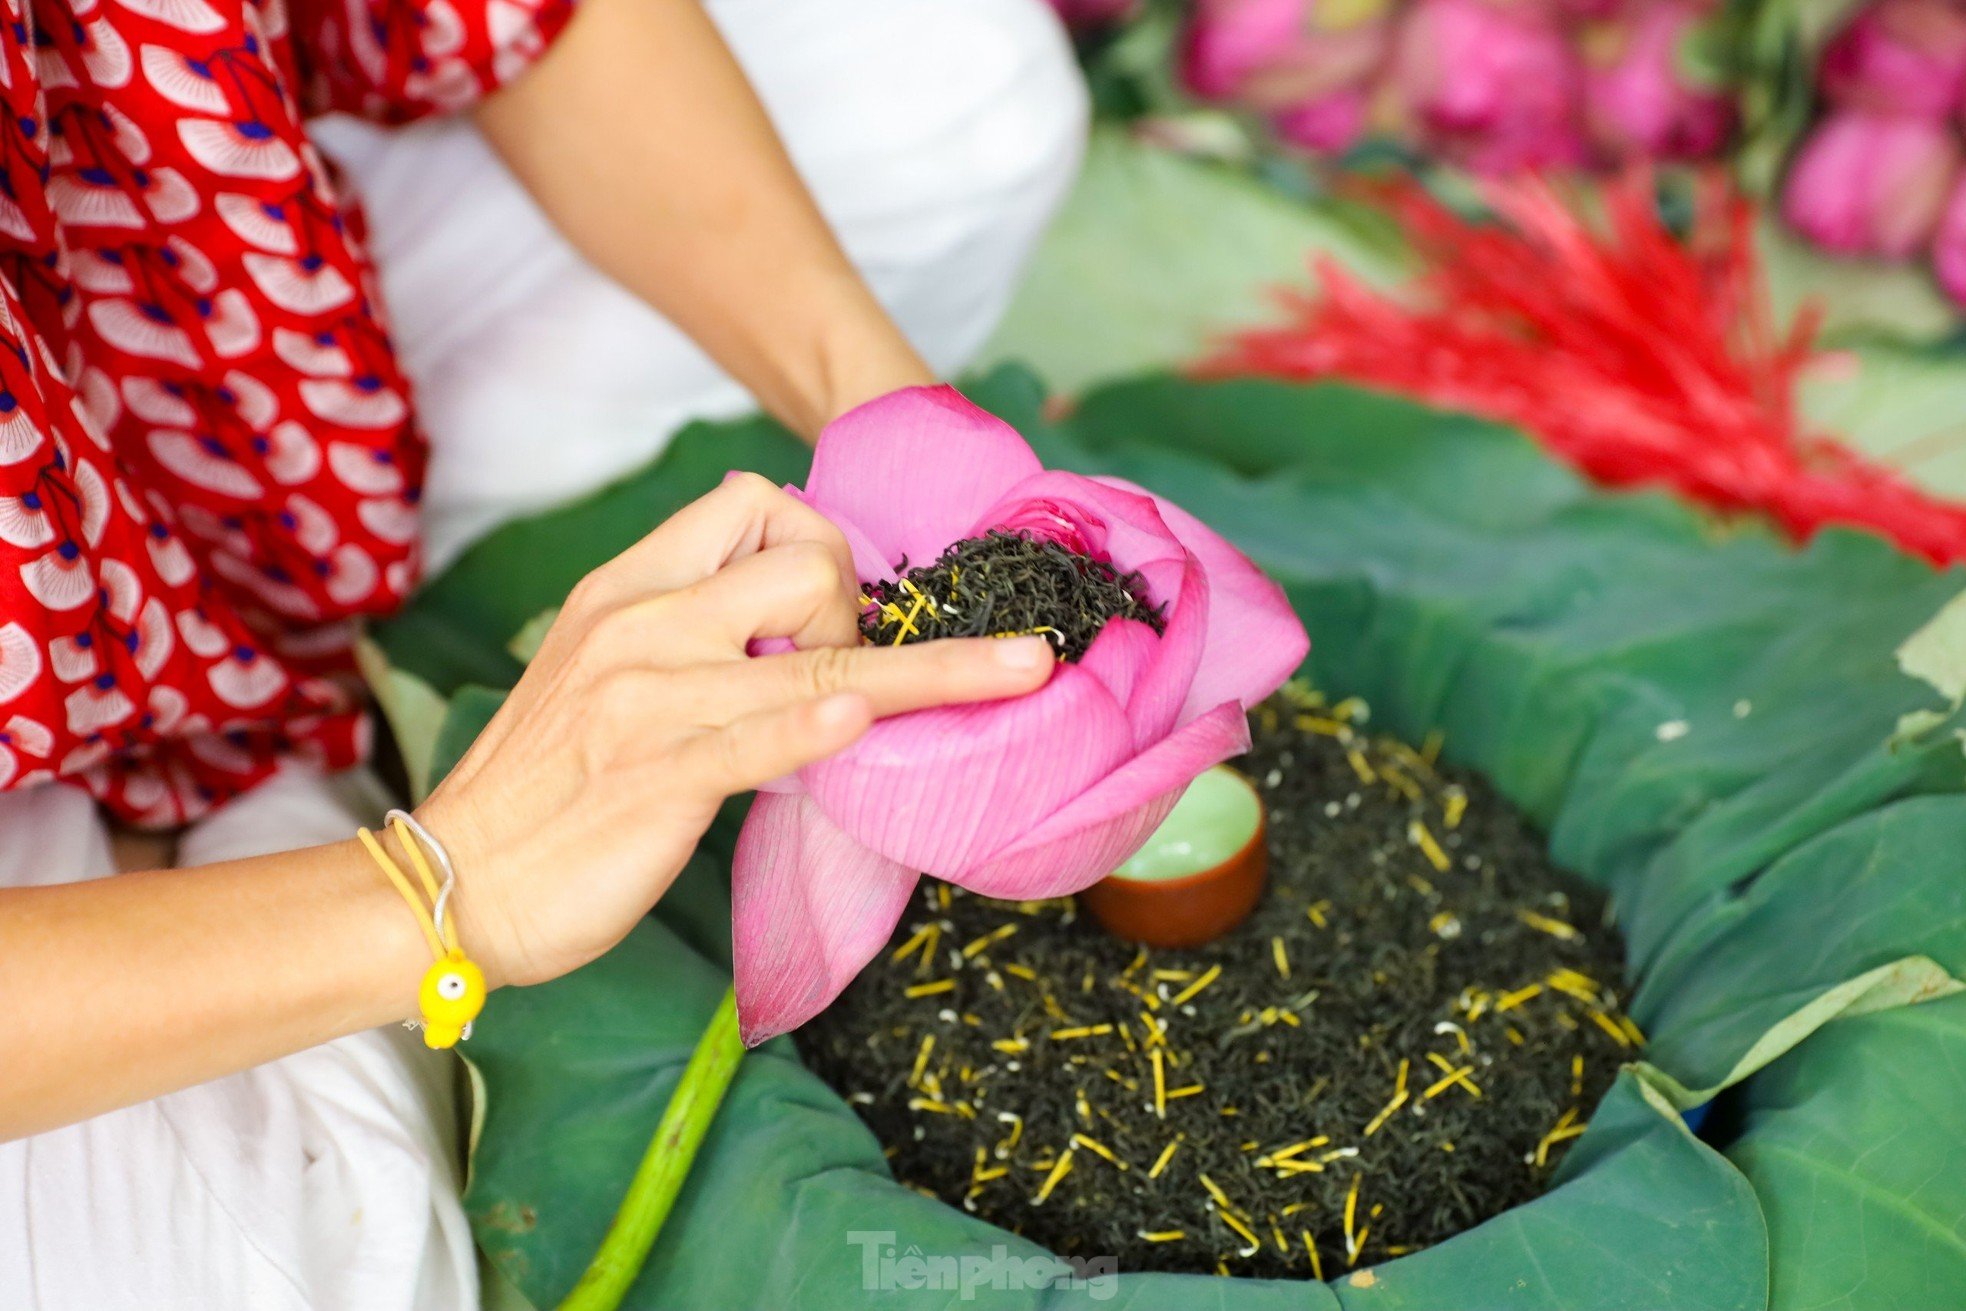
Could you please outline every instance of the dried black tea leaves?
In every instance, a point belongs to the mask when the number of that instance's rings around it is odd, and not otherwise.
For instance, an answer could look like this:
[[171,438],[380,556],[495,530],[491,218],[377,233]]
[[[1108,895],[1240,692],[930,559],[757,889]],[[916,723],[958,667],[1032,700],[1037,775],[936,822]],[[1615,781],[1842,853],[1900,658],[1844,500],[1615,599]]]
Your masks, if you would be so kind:
[[1057,541],[994,529],[985,536],[957,541],[929,566],[903,568],[895,580],[867,584],[860,628],[869,643],[888,645],[950,637],[1042,635],[1050,640],[1062,660],[1080,660],[1110,618],[1127,618],[1148,624],[1157,633],[1165,631],[1162,609],[1148,601],[1144,580],[1137,574],[1120,574],[1111,564],[1074,551]]
[[1240,929],[1203,949],[1152,952],[1107,936],[1078,915],[1071,899],[1005,904],[929,882],[890,945],[832,1007],[795,1036],[806,1061],[852,1103],[886,1147],[898,1179],[1069,1256],[1116,1255],[1121,1269],[1327,1278],[1433,1244],[1540,1193],[1614,1075],[1643,1039],[1622,1009],[1622,946],[1598,891],[1552,867],[1540,837],[1478,778],[1438,766],[1432,752],[1364,733],[1362,707],[1292,687],[1251,714],[1255,748],[1240,764],[1266,798],[1272,877],[1264,902]]

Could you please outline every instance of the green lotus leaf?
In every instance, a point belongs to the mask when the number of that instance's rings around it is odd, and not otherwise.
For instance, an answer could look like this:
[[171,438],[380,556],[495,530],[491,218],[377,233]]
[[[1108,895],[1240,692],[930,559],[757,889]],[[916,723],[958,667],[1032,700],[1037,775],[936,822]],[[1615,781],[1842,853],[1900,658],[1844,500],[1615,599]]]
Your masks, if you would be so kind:
[[[1045,421],[1031,380],[1005,372],[972,390],[1027,430],[1049,464],[1139,480],[1221,528],[1285,585],[1314,637],[1309,672],[1326,689],[1365,696],[1379,725],[1412,738],[1440,726],[1452,760],[1481,770],[1549,831],[1558,861],[1611,889],[1628,934],[1649,1060],[1622,1073],[1550,1193],[1436,1247],[1321,1286],[1209,1278],[1121,1277],[1108,1304],[1139,1307],[1750,1308],[1777,1306],[1926,1306],[1911,1295],[1959,1288],[1957,1161],[1944,1185],[1920,1178],[1910,1207],[1890,1203],[1922,1156],[1937,1170],[1966,1138],[1956,976],[1966,971],[1965,758],[1946,732],[1891,743],[1901,717],[1922,711],[1959,722],[1935,685],[1901,671],[1894,652],[1963,588],[1960,571],[1935,571],[1860,533],[1830,532],[1798,551],[1751,521],[1723,521],[1658,496],[1594,492],[1510,431],[1340,387],[1145,379],[1092,393],[1068,419]],[[656,916],[604,959],[558,983],[495,996],[470,1047],[486,1101],[468,1201],[484,1248],[534,1303],[555,1302],[585,1265],[728,973],[727,861],[738,806],[722,818]],[[870,1305],[857,1233],[887,1233],[931,1256],[1042,1256],[1005,1233],[896,1185],[859,1119],[778,1043],[748,1060],[629,1304],[663,1308]],[[506,646],[586,570],[742,462],[796,480],[803,449],[754,422],[686,431],[659,462],[583,506],[544,515],[491,536],[383,633],[377,647],[451,703],[430,755],[437,776],[483,726],[518,667]],[[1711,1145],[1687,1132],[1676,1112],[1732,1083]],[[989,1294],[991,1306],[1067,1306],[1097,1300],[1092,1288]],[[1853,1267],[1914,1266],[1849,1292]],[[955,1306],[959,1292],[919,1290],[893,1304]]]

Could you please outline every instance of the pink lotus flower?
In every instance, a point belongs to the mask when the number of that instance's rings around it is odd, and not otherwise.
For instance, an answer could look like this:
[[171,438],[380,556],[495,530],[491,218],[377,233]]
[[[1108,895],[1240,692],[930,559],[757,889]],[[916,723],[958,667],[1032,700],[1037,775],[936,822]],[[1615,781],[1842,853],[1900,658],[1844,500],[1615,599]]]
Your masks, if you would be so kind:
[[1937,228],[1933,246],[1933,266],[1938,281],[1947,294],[1956,302],[1966,306],[1966,178],[1955,185]]
[[1494,174],[1534,168],[1568,168],[1584,164],[1588,153],[1579,128],[1583,71],[1556,17],[1543,5],[1505,3],[1500,0],[1419,0],[1401,26],[1392,65],[1398,103],[1410,118],[1422,145],[1475,171]]
[[1353,89],[1338,91],[1297,105],[1273,115],[1270,124],[1281,139],[1310,152],[1322,155],[1341,155],[1364,136],[1369,112],[1368,92]]
[[1654,3],[1641,6],[1628,18],[1605,23],[1587,33],[1584,89],[1585,125],[1593,145],[1611,160],[1703,157],[1719,149],[1733,122],[1732,100],[1717,89],[1696,84],[1685,72],[1682,57],[1685,44],[1704,20],[1704,5],[1689,3]]
[[1821,247],[1843,254],[1868,254],[1900,259],[1911,257],[1930,240],[1960,167],[1961,151],[1948,124],[1915,117],[1848,109],[1833,111],[1814,127],[1790,168],[1783,193],[1783,213],[1790,225]]
[[1359,86],[1378,69],[1391,45],[1388,0],[1199,0],[1191,20],[1181,54],[1181,75],[1186,86],[1198,97],[1266,110],[1283,109],[1342,88]]
[[1390,51],[1392,31],[1388,0],[1202,0],[1193,14],[1182,46],[1180,70],[1183,82],[1195,96],[1267,113],[1282,138],[1319,153],[1340,153],[1364,133],[1370,83],[1382,69]]
[[1863,9],[1826,47],[1818,66],[1818,80],[1827,99],[1835,106],[1942,119],[1952,112],[1966,82],[1966,14],[1948,0],[1884,0]]
[[1309,641],[1277,586],[1194,517],[1128,483],[1045,471],[1019,434],[945,387],[905,389],[835,419],[823,432],[803,496],[845,532],[864,582],[892,580],[901,561],[932,562],[953,544],[997,528],[1054,541],[1144,579],[1149,601],[1164,606],[1165,632],[1127,618],[1109,620],[1079,662],[1061,664],[1045,687],[1018,699],[919,712],[880,722],[855,746],[757,798],[738,842],[733,871],[735,983],[744,1040],[750,1045],[795,1027],[821,1011],[884,945],[925,870],[984,895],[1022,900],[1075,893],[1107,874],[1140,846],[1198,772],[1247,748],[1246,707],[1274,690],[1301,663]]

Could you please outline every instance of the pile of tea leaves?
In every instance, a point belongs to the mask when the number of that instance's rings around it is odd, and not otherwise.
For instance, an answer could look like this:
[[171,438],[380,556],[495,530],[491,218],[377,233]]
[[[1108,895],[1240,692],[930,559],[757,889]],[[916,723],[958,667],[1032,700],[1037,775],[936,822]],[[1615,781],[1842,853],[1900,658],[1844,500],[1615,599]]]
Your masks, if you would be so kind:
[[1620,1007],[1622,945],[1597,891],[1554,868],[1529,824],[1480,780],[1436,764],[1437,740],[1419,749],[1365,732],[1366,707],[1293,686],[1252,713],[1253,751],[1239,763],[1265,796],[1271,869],[1264,901],[1238,931],[1200,949],[1148,950],[1109,936],[1078,914],[1072,900],[1000,903],[930,880],[889,947],[796,1041],[808,1064],[856,1108],[884,1145],[899,1180],[1069,1256],[1117,1256],[1120,1269],[1327,1278],[1435,1243],[1538,1195],[1641,1035]]
[[938,638],[1042,635],[1051,641],[1061,661],[1080,660],[1110,618],[1127,618],[1148,624],[1157,634],[1164,631],[1163,607],[1149,601],[1144,579],[1137,573],[1120,574],[1112,564],[1031,534],[993,529],[983,536],[955,542],[931,565],[902,569],[897,578],[865,584],[860,625],[863,638],[872,644],[895,645]]

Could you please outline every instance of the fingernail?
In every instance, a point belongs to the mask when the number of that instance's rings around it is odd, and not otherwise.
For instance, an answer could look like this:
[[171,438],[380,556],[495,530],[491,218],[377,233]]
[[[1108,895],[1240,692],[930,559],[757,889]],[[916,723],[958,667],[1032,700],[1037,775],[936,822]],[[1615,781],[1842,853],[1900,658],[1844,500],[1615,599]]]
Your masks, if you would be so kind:
[[1028,671],[1050,664],[1054,659],[1049,641],[1042,637],[1029,636],[1015,638],[995,639],[993,654],[997,663],[1004,668],[1022,671]]

